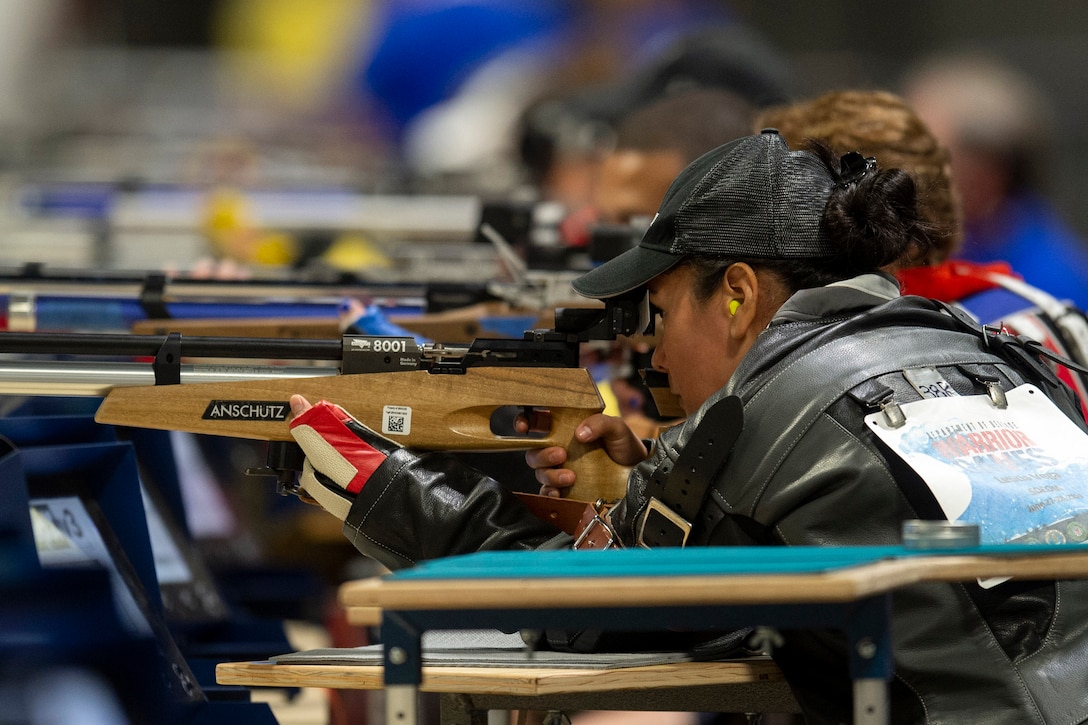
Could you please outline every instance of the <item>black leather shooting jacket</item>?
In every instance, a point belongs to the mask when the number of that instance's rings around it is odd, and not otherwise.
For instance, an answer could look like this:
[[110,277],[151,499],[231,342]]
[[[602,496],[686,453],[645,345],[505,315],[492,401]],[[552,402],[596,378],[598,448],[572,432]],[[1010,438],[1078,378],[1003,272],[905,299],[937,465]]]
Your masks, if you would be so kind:
[[[988,341],[968,320],[927,299],[900,296],[892,279],[871,275],[794,295],[760,336],[726,387],[683,423],[663,431],[650,457],[632,471],[626,496],[612,511],[612,521],[625,544],[635,541],[636,522],[646,506],[646,483],[660,467],[672,465],[715,400],[735,394],[744,403],[744,428],[695,515],[688,545],[898,545],[903,520],[945,518],[928,487],[869,431],[863,420],[890,391],[898,403],[921,398],[901,373],[907,367],[932,366],[963,396],[987,392],[982,382],[997,380],[1006,391],[1028,381],[1042,388],[1081,428],[1086,428],[1068,391],[1045,367],[1020,364],[1026,357],[1017,345]],[[1088,581],[1013,581],[986,590],[973,583],[929,583],[898,590],[893,598],[894,679],[890,684],[890,709],[894,723],[1021,725],[1026,723],[1069,724],[1088,721]],[[568,546],[571,539],[535,517],[499,484],[444,454],[415,455],[403,450],[395,452],[366,484],[352,508],[343,531],[359,550],[394,569],[432,558],[485,550]],[[783,631],[784,644],[772,651],[810,723],[846,723],[852,719],[852,693],[844,638],[836,631]]]

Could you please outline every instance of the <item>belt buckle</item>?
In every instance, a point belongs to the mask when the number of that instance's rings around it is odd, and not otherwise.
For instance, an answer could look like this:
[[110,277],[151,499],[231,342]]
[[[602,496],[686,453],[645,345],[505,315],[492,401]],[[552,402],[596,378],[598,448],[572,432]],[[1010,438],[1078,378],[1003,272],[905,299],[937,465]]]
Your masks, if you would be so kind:
[[598,527],[603,528],[608,540],[597,550],[605,550],[620,547],[618,534],[607,519],[609,508],[601,499],[594,504],[595,513],[575,539],[572,545],[572,549],[581,549],[582,545],[588,542],[590,546],[586,548],[598,548],[595,540],[590,539],[591,533]]
[[641,518],[636,543],[643,548],[657,548],[657,546],[649,544],[644,539],[647,522],[651,515],[655,514],[662,519],[677,528],[681,532],[680,540],[677,545],[681,547],[685,546],[692,527],[691,523],[676,513],[656,497],[651,497]]

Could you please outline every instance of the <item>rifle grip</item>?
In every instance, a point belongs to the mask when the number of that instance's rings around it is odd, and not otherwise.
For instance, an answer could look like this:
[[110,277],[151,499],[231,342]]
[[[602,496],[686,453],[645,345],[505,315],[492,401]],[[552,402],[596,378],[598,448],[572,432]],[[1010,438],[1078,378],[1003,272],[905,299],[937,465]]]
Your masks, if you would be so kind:
[[574,486],[567,490],[566,497],[595,503],[599,498],[609,502],[620,499],[625,495],[630,468],[618,464],[611,459],[605,450],[598,442],[582,443],[572,438],[566,448],[568,457],[565,467],[573,471],[576,477]]

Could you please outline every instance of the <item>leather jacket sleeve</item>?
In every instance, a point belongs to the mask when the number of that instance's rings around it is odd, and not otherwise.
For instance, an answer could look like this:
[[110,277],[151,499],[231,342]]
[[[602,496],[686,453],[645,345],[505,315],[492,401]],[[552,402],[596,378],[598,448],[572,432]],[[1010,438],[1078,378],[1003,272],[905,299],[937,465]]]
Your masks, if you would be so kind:
[[561,548],[570,544],[570,537],[532,514],[507,488],[450,454],[436,453],[418,455],[406,450],[397,450],[378,468],[357,496],[345,521],[343,532],[358,550],[392,569],[405,568],[423,560],[487,550]]

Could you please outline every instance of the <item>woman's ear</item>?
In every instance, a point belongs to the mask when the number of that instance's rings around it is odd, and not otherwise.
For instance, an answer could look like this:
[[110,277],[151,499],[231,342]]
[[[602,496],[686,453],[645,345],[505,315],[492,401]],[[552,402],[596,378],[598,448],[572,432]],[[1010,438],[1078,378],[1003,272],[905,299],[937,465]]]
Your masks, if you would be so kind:
[[761,290],[760,279],[753,267],[745,263],[734,263],[727,268],[723,276],[722,293],[722,302],[730,319],[730,336],[736,339],[742,339],[753,333],[757,334],[762,330],[762,326],[755,330],[758,320],[764,316],[759,314],[762,301],[760,297]]

